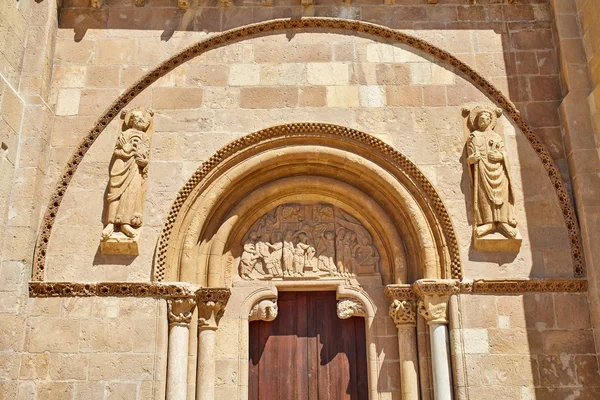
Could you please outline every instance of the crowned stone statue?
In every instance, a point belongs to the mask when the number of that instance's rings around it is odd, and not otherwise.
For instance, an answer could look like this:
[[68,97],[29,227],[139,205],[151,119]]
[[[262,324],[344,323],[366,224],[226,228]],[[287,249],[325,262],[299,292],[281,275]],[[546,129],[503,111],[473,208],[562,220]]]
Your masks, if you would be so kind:
[[517,224],[514,211],[514,192],[509,170],[508,158],[503,139],[495,130],[498,118],[503,114],[501,110],[478,106],[470,110],[465,109],[464,113],[468,118],[467,123],[470,133],[466,146],[467,152],[467,161],[473,196],[474,235],[476,240],[487,236],[497,232],[507,239],[515,239],[518,235]]

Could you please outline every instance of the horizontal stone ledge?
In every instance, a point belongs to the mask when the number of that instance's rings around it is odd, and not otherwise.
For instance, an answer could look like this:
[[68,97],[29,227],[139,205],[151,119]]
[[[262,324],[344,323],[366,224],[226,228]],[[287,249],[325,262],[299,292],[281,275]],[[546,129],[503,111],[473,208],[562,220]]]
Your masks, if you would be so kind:
[[41,282],[31,281],[29,285],[29,295],[36,298],[43,297],[151,297],[171,299],[176,298],[196,298],[201,301],[227,302],[231,293],[229,288],[222,288],[204,287],[183,282],[102,282],[85,283],[77,282]]
[[588,283],[586,279],[568,278],[516,278],[514,279],[496,279],[454,280],[444,280],[426,279],[417,281],[412,284],[395,284],[386,286],[385,295],[391,300],[406,300],[429,295],[470,294],[516,294],[534,292],[586,292],[588,288]]

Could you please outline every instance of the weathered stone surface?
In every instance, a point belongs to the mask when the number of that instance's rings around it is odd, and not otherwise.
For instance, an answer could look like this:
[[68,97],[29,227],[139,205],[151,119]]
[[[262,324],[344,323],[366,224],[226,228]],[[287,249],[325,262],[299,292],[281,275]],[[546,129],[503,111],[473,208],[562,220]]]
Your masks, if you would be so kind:
[[[0,398],[164,398],[165,340],[166,311],[155,300],[127,302],[108,298],[78,302],[73,299],[26,299],[26,287],[35,239],[47,201],[74,149],[117,96],[162,61],[209,34],[265,19],[320,15],[358,19],[396,28],[448,50],[498,87],[515,104],[549,150],[564,179],[573,179],[572,196],[583,205],[577,212],[585,241],[593,236],[594,219],[585,210],[597,203],[596,143],[592,123],[598,103],[598,33],[595,2],[552,1],[517,4],[421,4],[410,0],[339,7],[320,4],[300,10],[297,4],[236,4],[220,10],[216,2],[191,3],[184,13],[172,1],[148,0],[143,8],[128,0],[95,2],[64,0],[59,9],[51,2],[14,2],[0,8],[0,249],[0,338],[1,370],[11,381],[0,380]],[[97,256],[104,186],[119,121],[113,121],[85,155],[63,200],[48,250],[47,277],[68,281],[149,280],[156,241],[179,190],[193,171],[225,144],[255,130],[296,121],[328,122],[362,130],[382,139],[413,161],[439,191],[458,236],[464,277],[572,277],[572,260],[565,222],[547,173],[522,133],[508,122],[504,127],[523,243],[514,257],[472,251],[468,234],[472,220],[467,175],[459,173],[465,161],[459,107],[490,102],[479,89],[442,61],[386,38],[374,40],[368,33],[334,33],[323,27],[319,32],[299,30],[223,44],[170,72],[132,100],[135,104],[160,109],[150,171],[144,236],[139,243],[139,257]],[[468,387],[460,387],[469,398],[597,398],[599,384],[587,294],[460,295],[460,325],[464,331]],[[245,397],[236,385],[244,374],[237,358],[246,349],[237,314],[222,320],[217,338],[217,398]],[[379,300],[376,347],[381,358],[381,398],[399,398],[396,328],[385,314],[388,304]],[[569,107],[562,97],[577,90],[586,93]],[[424,367],[423,382],[428,382],[426,344],[419,349]],[[595,271],[595,255],[586,258],[588,270]],[[431,394],[431,384],[421,388],[425,399]],[[410,216],[397,215],[399,219],[410,225]]]

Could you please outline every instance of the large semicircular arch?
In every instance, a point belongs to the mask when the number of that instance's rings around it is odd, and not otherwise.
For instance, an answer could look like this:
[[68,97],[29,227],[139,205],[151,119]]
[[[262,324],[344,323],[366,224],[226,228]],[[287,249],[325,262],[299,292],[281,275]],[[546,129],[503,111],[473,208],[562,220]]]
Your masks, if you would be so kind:
[[98,137],[115,117],[139,94],[157,80],[180,65],[208,51],[229,44],[261,36],[292,30],[325,30],[369,35],[375,40],[394,41],[426,53],[465,76],[500,107],[504,110],[506,116],[516,124],[531,144],[543,165],[551,181],[561,208],[570,239],[574,271],[574,277],[585,277],[585,267],[578,223],[575,216],[575,211],[561,176],[548,151],[510,100],[488,81],[466,64],[451,54],[423,40],[389,28],[367,22],[334,18],[307,17],[300,19],[277,19],[233,29],[207,38],[185,49],[168,59],[146,74],[122,94],[103,114],[96,122],[91,130],[82,140],[71,156],[51,197],[40,227],[35,249],[32,274],[32,281],[43,281],[44,277],[47,249],[56,216],[70,182],[84,156]]
[[[383,222],[386,228],[374,230],[375,236],[390,244],[412,243],[411,253],[418,256],[408,258],[412,279],[421,277],[462,279],[459,245],[450,216],[437,191],[415,164],[391,146],[366,133],[338,125],[321,123],[291,123],[265,129],[242,137],[226,145],[201,166],[181,189],[167,217],[158,241],[153,273],[153,281],[189,281],[205,286],[222,286],[224,282],[221,275],[228,268],[223,256],[228,250],[226,244],[240,241],[239,220],[259,207],[271,208],[282,197],[293,197],[303,193],[302,188],[310,187],[306,193],[312,198],[342,199],[342,192],[351,193],[353,200],[343,201],[355,218],[360,212],[366,220]],[[310,180],[329,179],[333,182],[318,189],[315,183],[286,185],[283,180],[301,176]],[[387,283],[407,283],[394,271],[395,263],[387,263],[391,270],[383,275],[394,278]],[[197,267],[189,263],[200,265],[204,270],[199,274],[209,279],[194,280],[192,271]],[[388,260],[397,259],[395,251],[384,251]],[[335,185],[346,185],[346,189],[336,189]],[[378,216],[372,211],[378,208]]]

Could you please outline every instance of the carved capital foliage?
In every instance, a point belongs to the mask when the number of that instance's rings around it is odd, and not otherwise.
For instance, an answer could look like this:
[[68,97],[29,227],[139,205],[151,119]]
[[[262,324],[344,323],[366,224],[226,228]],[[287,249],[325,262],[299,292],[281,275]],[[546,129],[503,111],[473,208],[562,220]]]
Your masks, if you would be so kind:
[[193,313],[194,308],[197,304],[193,298],[181,298],[177,299],[167,299],[169,325],[180,325],[187,326],[191,321]]
[[198,329],[210,329],[215,330],[218,328],[218,324],[225,311],[225,304],[221,302],[217,301],[204,301],[198,303]]
[[347,319],[354,316],[359,317],[367,317],[367,312],[363,304],[359,300],[355,299],[348,299],[340,299],[337,304],[337,314],[340,319]]
[[416,326],[416,304],[414,300],[394,300],[389,308],[389,314],[395,324],[397,328],[406,327],[412,327]]
[[418,308],[419,312],[427,322],[428,325],[437,324],[447,324],[448,320],[447,309],[450,296],[446,295],[447,296],[424,296],[418,303]]
[[264,299],[255,304],[251,310],[249,314],[249,321],[265,321],[269,322],[274,320],[278,314],[278,310],[277,299]]
[[225,307],[231,293],[229,289],[225,288],[203,288],[198,290],[196,299],[198,308],[198,329],[217,329],[219,322],[225,311]]

